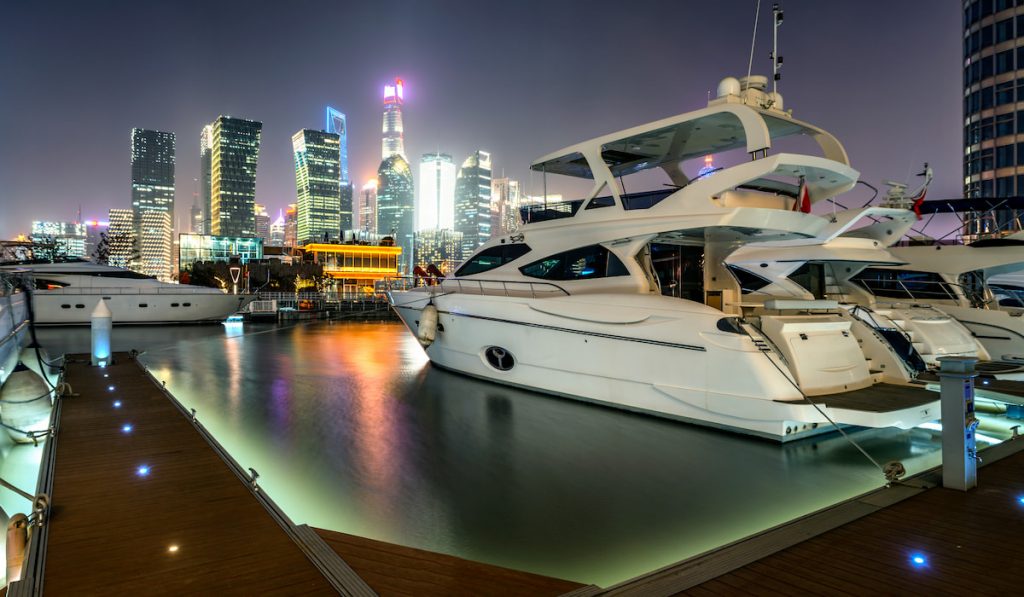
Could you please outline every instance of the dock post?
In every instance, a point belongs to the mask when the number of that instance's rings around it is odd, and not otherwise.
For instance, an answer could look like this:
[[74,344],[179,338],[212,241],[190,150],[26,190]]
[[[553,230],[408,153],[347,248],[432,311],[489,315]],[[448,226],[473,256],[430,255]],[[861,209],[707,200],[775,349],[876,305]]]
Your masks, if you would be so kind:
[[111,363],[111,342],[112,314],[102,297],[91,314],[91,365],[104,367]]
[[940,374],[942,430],[942,453],[943,487],[965,491],[977,486],[977,454],[975,444],[975,431],[979,421],[975,418],[974,399],[974,382],[976,357],[959,357],[952,356],[938,358],[941,367]]

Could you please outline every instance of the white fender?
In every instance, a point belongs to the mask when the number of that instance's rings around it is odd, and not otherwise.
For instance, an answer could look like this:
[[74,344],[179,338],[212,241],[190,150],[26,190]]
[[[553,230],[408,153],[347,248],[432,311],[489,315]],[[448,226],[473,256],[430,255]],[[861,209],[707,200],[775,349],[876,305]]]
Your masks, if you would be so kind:
[[425,306],[420,314],[417,332],[417,339],[424,348],[432,344],[435,340],[438,322],[438,312],[436,306],[431,303]]
[[19,362],[0,390],[0,420],[9,427],[6,429],[12,440],[18,443],[33,443],[32,438],[14,429],[26,432],[47,430],[52,403],[51,389],[42,377]]
[[21,580],[23,564],[25,558],[28,538],[27,534],[29,521],[25,514],[18,513],[12,516],[7,526],[6,543],[6,576],[8,585],[13,582]]

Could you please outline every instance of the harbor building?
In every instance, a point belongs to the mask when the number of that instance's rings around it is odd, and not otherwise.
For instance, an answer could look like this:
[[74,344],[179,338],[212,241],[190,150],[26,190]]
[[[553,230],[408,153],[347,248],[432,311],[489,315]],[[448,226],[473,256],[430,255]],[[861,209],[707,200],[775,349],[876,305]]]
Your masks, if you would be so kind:
[[415,209],[416,229],[418,231],[454,228],[454,210],[456,169],[451,155],[442,153],[428,153],[423,155],[420,162],[418,196]]
[[[964,195],[967,199],[1024,197],[1024,3],[1007,0],[963,0],[963,35]],[[965,235],[970,238],[1003,234],[1021,230],[1024,210],[1002,209],[987,214],[983,210],[968,214]]]
[[[143,273],[163,279],[170,279],[172,268],[170,248],[173,235],[175,176],[175,133],[145,129],[133,128],[131,136],[131,196],[134,224]],[[166,218],[156,216],[146,217],[151,212],[164,213]]]
[[451,274],[463,259],[462,246],[463,242],[462,233],[447,229],[428,229],[416,231],[415,246],[415,265],[427,271],[428,265],[434,265],[445,275]]
[[491,215],[490,211],[491,195],[491,158],[489,152],[478,150],[465,159],[458,173],[455,188],[455,230],[463,235],[463,254],[468,256],[491,237]]
[[491,179],[491,201],[490,205],[491,217],[491,235],[505,235],[518,228],[519,218],[518,212],[521,201],[521,191],[519,181],[504,177]]
[[355,226],[360,232],[375,234],[377,233],[377,194],[378,181],[374,179],[364,184],[361,190],[356,211],[357,218]]
[[138,252],[136,242],[136,232],[133,209],[111,208],[108,213],[108,225],[106,233],[105,242],[101,248],[99,262],[116,267],[128,269],[134,267],[138,260]]
[[310,242],[329,242],[338,240],[341,227],[340,216],[339,135],[308,129],[304,129],[294,134],[292,140],[294,158],[297,196],[297,240],[300,245]]
[[400,78],[396,78],[393,85],[385,85],[384,90],[383,136],[382,147],[382,161],[396,155],[401,156],[405,161],[406,157],[404,147],[404,133],[402,115],[402,108],[404,100],[404,83]]
[[212,208],[211,204],[212,198],[212,159],[213,125],[208,124],[203,127],[200,138],[200,175],[198,180],[200,189],[200,197],[203,213],[203,221],[201,229],[197,232],[204,234],[210,234],[212,229],[211,218]]
[[54,257],[60,256],[70,258],[88,258],[87,245],[87,228],[85,224],[77,222],[33,221],[31,225],[31,241],[38,246],[45,246],[47,252],[52,252]]
[[191,271],[196,262],[215,262],[228,263],[236,260],[242,264],[255,260],[264,259],[264,246],[263,239],[254,237],[233,237],[193,234],[179,234],[178,239],[178,255],[179,267],[181,271]]
[[401,246],[311,243],[302,247],[307,256],[312,256],[312,261],[323,266],[324,275],[330,278],[338,291],[347,296],[373,294],[376,283],[396,276],[399,272],[402,250]]
[[256,175],[262,128],[262,122],[221,116],[212,124],[211,175],[211,234],[222,236],[255,237],[255,197]]
[[414,252],[414,189],[412,173],[408,163],[401,155],[396,154],[384,160],[378,169],[377,208],[377,233],[394,237],[395,244],[403,248],[400,257],[399,270],[404,274],[409,274],[412,268],[411,263]]

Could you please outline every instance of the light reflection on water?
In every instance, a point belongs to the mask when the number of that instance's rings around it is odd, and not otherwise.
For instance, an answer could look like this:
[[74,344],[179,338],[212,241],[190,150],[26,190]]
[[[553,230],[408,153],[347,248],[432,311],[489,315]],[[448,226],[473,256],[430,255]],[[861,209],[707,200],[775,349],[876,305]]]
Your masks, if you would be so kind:
[[[270,496],[297,522],[578,581],[606,585],[698,553],[882,485],[882,476],[851,444],[834,435],[786,446],[485,383],[431,367],[414,339],[397,323],[317,323],[285,328],[246,325],[244,334],[230,336],[221,327],[116,328],[114,349],[149,348],[143,359],[186,407],[197,408],[199,418],[244,467],[254,467]],[[911,474],[938,464],[938,437],[928,431],[883,429],[851,433],[880,463],[901,459]],[[88,330],[48,337],[74,351],[78,342],[88,347]]]

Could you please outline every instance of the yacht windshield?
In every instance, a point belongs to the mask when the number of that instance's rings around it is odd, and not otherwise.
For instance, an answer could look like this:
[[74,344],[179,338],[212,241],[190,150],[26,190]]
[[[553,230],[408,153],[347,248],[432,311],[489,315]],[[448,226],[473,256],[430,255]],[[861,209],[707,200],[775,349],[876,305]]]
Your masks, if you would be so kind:
[[957,296],[951,285],[945,282],[937,273],[906,270],[893,270],[869,268],[851,279],[862,286],[876,296],[888,298],[919,299],[925,300],[936,299],[956,300]]

